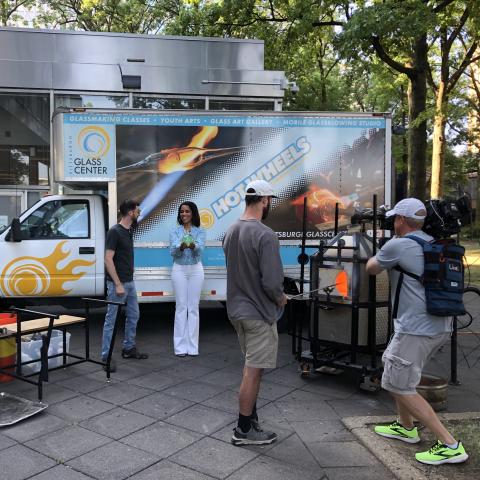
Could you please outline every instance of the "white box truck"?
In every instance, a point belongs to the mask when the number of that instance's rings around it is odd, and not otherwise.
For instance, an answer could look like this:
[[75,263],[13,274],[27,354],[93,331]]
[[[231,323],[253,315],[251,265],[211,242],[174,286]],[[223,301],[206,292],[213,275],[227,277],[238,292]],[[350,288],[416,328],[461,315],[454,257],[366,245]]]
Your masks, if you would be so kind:
[[389,114],[172,111],[71,109],[57,111],[53,118],[53,190],[62,193],[44,197],[0,233],[0,301],[10,304],[38,300],[60,303],[62,299],[85,296],[103,296],[105,292],[104,246],[106,229],[116,223],[118,204],[129,197],[139,201],[142,212],[135,234],[135,279],[140,302],[172,301],[174,297],[170,279],[169,231],[176,223],[178,206],[182,201],[191,200],[198,205],[208,241],[203,256],[205,275],[202,299],[225,300],[226,274],[221,242],[226,228],[242,214],[244,190],[249,181],[259,178],[269,181],[279,194],[266,223],[279,235],[286,275],[296,277],[300,273],[297,258],[302,234],[303,198],[307,197],[307,238],[309,244],[318,244],[319,239],[332,237],[335,202],[340,204],[340,223],[347,223],[355,205],[368,206],[376,192],[380,204],[390,204],[392,181],[391,150],[391,120]]

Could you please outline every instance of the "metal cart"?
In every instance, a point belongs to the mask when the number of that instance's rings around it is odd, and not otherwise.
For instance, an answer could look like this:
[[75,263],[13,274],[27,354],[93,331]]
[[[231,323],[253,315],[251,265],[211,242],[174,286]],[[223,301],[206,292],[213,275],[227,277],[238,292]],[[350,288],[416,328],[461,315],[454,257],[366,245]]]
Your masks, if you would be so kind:
[[309,293],[292,298],[289,308],[290,331],[292,335],[292,352],[300,363],[303,376],[308,376],[311,372],[332,373],[348,370],[356,373],[359,387],[369,391],[379,390],[382,368],[379,356],[387,345],[392,329],[390,318],[388,274],[384,272],[376,277],[368,275],[365,269],[368,259],[376,253],[377,242],[372,240],[377,237],[376,199],[374,199],[373,230],[369,236],[366,230],[366,222],[360,224],[355,232],[338,232],[338,222],[335,223],[335,237],[328,242],[320,242],[318,251],[309,257],[310,268]]

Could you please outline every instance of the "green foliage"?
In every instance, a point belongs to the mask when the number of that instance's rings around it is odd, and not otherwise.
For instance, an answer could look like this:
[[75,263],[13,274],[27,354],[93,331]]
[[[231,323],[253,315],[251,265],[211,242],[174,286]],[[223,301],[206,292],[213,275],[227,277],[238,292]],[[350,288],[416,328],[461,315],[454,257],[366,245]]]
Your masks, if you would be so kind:
[[380,38],[391,56],[403,64],[411,59],[415,42],[421,34],[426,34],[435,23],[435,17],[428,3],[421,0],[388,0],[380,2],[376,0],[372,6],[357,9],[336,38],[336,44],[344,57],[352,59],[361,54],[373,55],[372,37]]
[[11,26],[16,25],[24,19],[21,13],[21,9],[27,10],[35,4],[35,0],[0,0],[0,26]]
[[[393,124],[415,129],[426,120],[431,133],[432,121],[436,113],[434,85],[440,80],[441,50],[440,37],[455,31],[465,7],[469,7],[469,15],[449,53],[447,62],[451,75],[457,71],[470,44],[480,36],[480,2],[476,0],[457,0],[450,2],[438,0],[356,0],[339,2],[334,0],[53,0],[37,1],[38,16],[35,24],[44,27],[120,32],[261,39],[265,42],[265,69],[285,71],[288,79],[296,82],[300,89],[297,95],[285,94],[284,110],[392,111]],[[471,79],[463,74],[451,88],[444,111],[448,119],[447,140],[452,145],[476,140],[479,144],[480,132],[467,129],[466,117],[473,108],[480,116],[480,98],[472,98],[469,93]],[[397,67],[411,67],[417,40],[426,34],[432,88],[420,115],[407,126],[408,108],[406,98],[408,79]],[[445,170],[448,174],[447,188],[452,189],[454,184],[463,181],[471,163],[466,157],[456,156],[453,150],[446,149]],[[0,21],[7,25],[16,19],[17,11],[11,8],[21,4],[30,9],[35,0],[0,1]],[[399,172],[405,168],[406,136],[394,136],[392,154]],[[376,38],[390,62],[381,59],[371,43]]]
[[51,28],[77,29],[95,31],[123,32],[132,33],[159,33],[167,22],[175,18],[177,14],[177,4],[182,2],[175,0],[162,0],[158,1],[150,0],[49,0],[39,3],[46,7],[37,18],[37,24]]

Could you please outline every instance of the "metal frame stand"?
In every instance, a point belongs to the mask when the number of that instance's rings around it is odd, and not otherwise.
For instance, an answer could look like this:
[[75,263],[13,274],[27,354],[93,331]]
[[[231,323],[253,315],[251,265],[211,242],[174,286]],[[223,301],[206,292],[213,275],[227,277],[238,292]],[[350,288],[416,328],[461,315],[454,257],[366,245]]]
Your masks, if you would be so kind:
[[[312,368],[316,371],[322,367],[328,367],[332,370],[349,370],[359,374],[359,386],[365,390],[376,391],[380,388],[380,379],[383,368],[378,358],[386,344],[377,346],[376,319],[377,308],[387,308],[390,314],[389,300],[378,302],[376,296],[376,278],[369,275],[368,292],[368,302],[360,301],[358,288],[354,294],[351,304],[336,302],[330,298],[327,291],[326,299],[320,299],[318,275],[319,268],[331,268],[331,262],[353,262],[352,270],[359,280],[360,267],[368,261],[360,256],[360,246],[375,255],[376,251],[377,224],[376,211],[376,196],[373,198],[373,237],[370,245],[364,232],[353,233],[355,241],[352,247],[346,246],[342,240],[343,232],[338,233],[338,203],[335,209],[335,237],[327,243],[321,240],[317,253],[310,257],[310,296],[289,301],[290,332],[292,336],[292,352],[301,365],[303,376],[307,376]],[[338,306],[351,308],[351,331],[349,344],[319,339],[318,320],[319,311],[333,309]],[[367,346],[359,346],[358,341],[360,310],[368,309],[367,338]],[[337,251],[335,257],[326,257],[325,252],[332,249]],[[351,257],[342,259],[342,250],[351,250]],[[309,319],[307,337],[304,336],[304,319]],[[299,264],[303,259],[306,244],[302,241],[302,252],[299,256]],[[387,343],[391,329],[391,320],[389,315],[387,330]],[[309,350],[303,350],[303,341],[308,341]],[[305,226],[306,220],[304,215],[303,239],[305,237]],[[303,275],[299,282],[303,286]],[[304,201],[304,211],[306,211],[306,201]]]
[[[116,334],[117,333],[119,321],[122,314],[122,307],[126,305],[125,303],[89,298],[82,298],[85,302],[85,311],[86,313],[84,321],[85,333],[85,355],[81,356],[67,352],[66,343],[66,326],[59,327],[62,331],[63,352],[58,354],[49,356],[48,353],[53,329],[55,326],[55,320],[59,319],[59,315],[52,314],[20,308],[11,308],[12,311],[16,312],[16,321],[17,327],[15,335],[2,334],[2,338],[15,337],[17,349],[16,354],[16,363],[0,368],[0,373],[7,375],[37,386],[38,392],[38,398],[41,402],[43,395],[43,382],[48,382],[49,376],[49,371],[53,371],[58,369],[77,365],[81,363],[88,362],[94,363],[99,365],[106,366],[107,381],[110,381],[111,372],[110,368]],[[93,303],[118,305],[107,361],[103,362],[90,358],[90,333],[89,304]],[[22,337],[22,322],[38,319],[39,318],[48,318],[48,326],[38,331],[41,335],[42,341],[42,345],[40,351],[40,360],[36,359],[22,362],[22,353],[21,349]],[[26,375],[22,374],[22,366],[37,362],[40,361],[41,366],[39,372]],[[57,357],[62,357],[62,365],[49,369],[48,360]],[[67,357],[77,359],[67,364]],[[31,377],[38,375],[37,380],[31,380]]]
[[[92,298],[85,297],[81,299],[85,301],[85,307],[86,317],[88,319],[90,310],[89,307],[90,304],[95,303],[103,305],[115,305],[118,307],[115,319],[109,350],[107,357],[106,362],[94,362],[105,366],[106,368],[107,381],[110,381],[111,371],[111,361],[113,353],[116,336],[122,313],[122,308],[127,304],[124,302],[117,302],[108,300],[104,300]],[[86,355],[89,356],[89,332],[87,326],[86,335]]]

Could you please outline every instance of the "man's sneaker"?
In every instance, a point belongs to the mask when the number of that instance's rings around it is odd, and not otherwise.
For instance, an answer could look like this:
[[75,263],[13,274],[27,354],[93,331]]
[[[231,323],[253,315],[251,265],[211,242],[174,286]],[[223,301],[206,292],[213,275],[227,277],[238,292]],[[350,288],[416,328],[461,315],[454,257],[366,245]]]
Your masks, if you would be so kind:
[[439,441],[427,451],[418,453],[415,456],[416,460],[422,463],[432,465],[440,465],[446,463],[460,463],[465,461],[468,459],[468,455],[465,450],[461,442],[458,442],[457,448],[451,448]]
[[[112,373],[116,371],[116,364],[114,360],[112,359],[111,358],[110,365],[110,373]],[[107,371],[107,366],[105,365],[107,364],[103,365],[103,370],[106,371]],[[104,362],[106,362],[106,360],[101,360]]]
[[127,350],[123,349],[122,352],[122,358],[127,359],[146,359],[148,358],[148,354],[142,353],[139,352],[136,347],[132,347],[131,349]]
[[264,431],[259,427],[257,421],[257,427],[260,429],[253,428],[253,425],[247,433],[242,432],[238,427],[233,429],[234,432],[231,441],[232,444],[237,446],[244,445],[261,445],[270,444],[277,440],[277,435],[273,432]]
[[251,424],[252,428],[256,430],[257,431],[263,431],[258,420],[258,419],[251,418]]
[[406,442],[411,444],[420,442],[420,436],[419,438],[417,427],[415,427],[409,430],[403,427],[398,421],[394,421],[394,422],[388,425],[379,425],[374,428],[375,433],[384,437],[396,439]]

